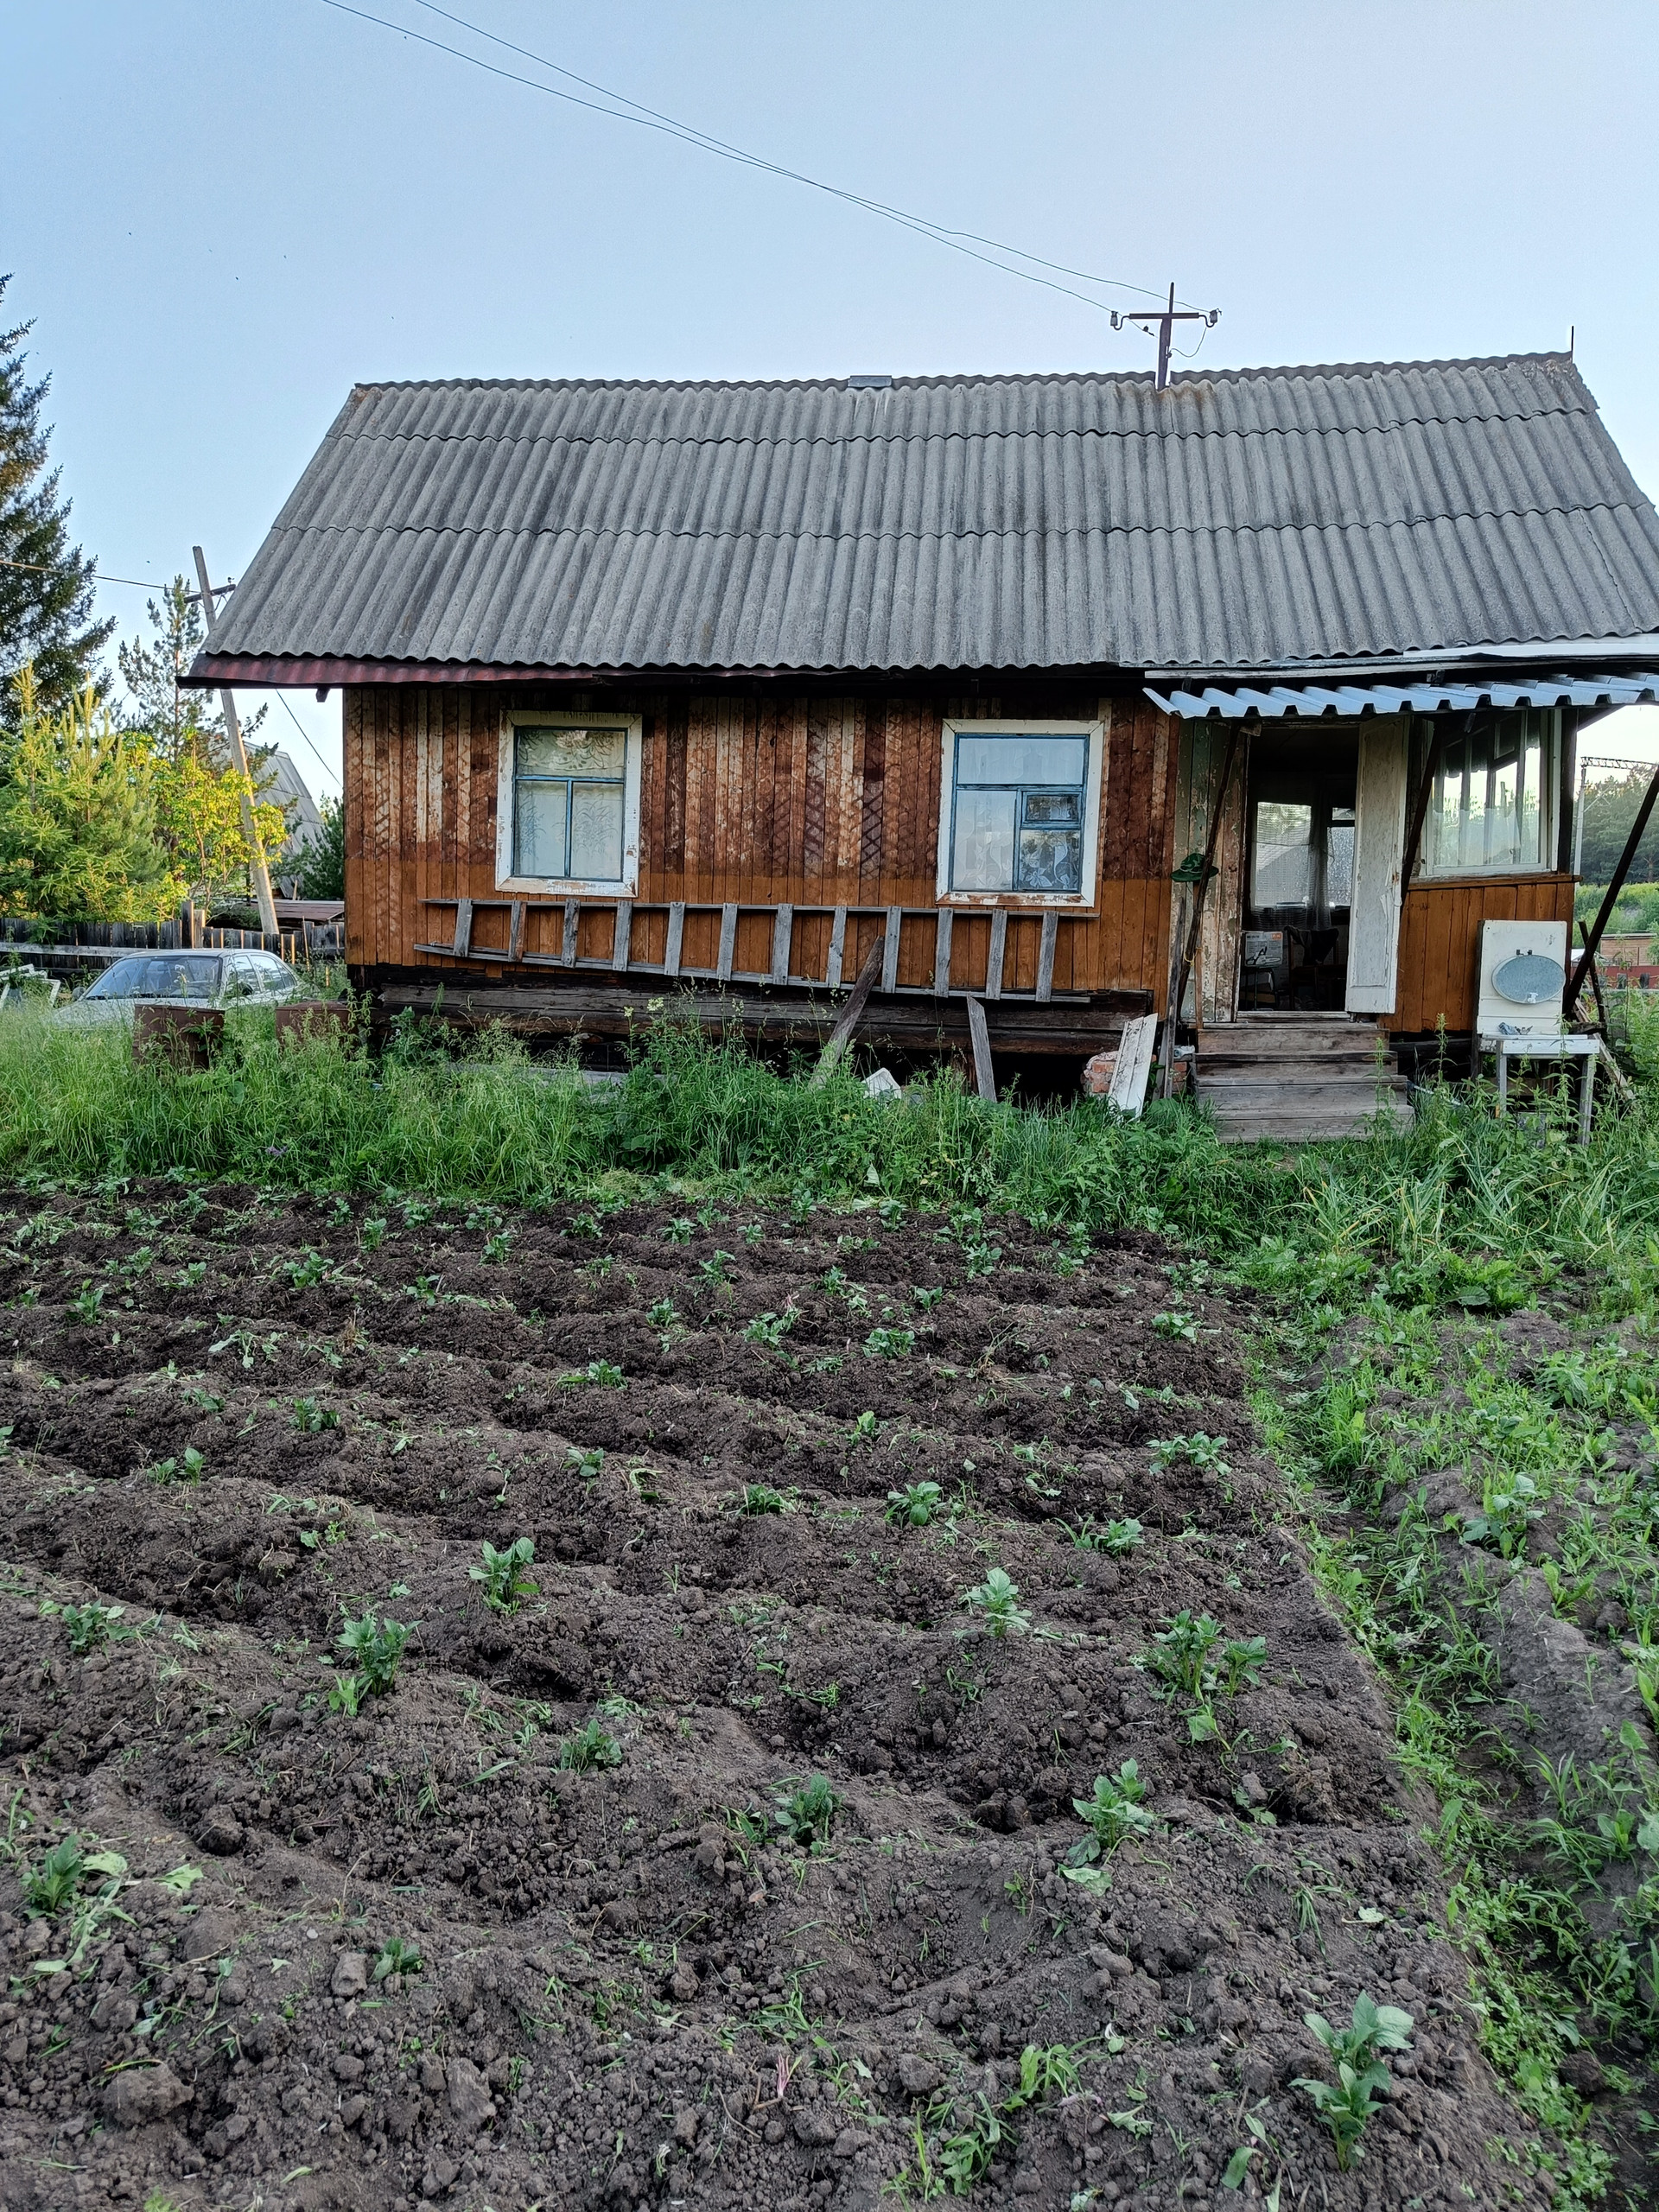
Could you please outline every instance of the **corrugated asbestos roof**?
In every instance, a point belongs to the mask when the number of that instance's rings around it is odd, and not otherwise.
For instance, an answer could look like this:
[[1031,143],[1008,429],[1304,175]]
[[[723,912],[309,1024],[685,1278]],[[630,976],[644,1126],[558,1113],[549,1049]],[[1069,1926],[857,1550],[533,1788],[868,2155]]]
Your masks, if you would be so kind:
[[1453,363],[1248,371],[1179,378],[1160,394],[1146,375],[916,378],[855,392],[841,382],[684,385],[465,381],[356,388],[216,624],[197,673],[270,657],[537,669],[874,671],[1111,667],[1231,670],[1659,632],[1659,528],[1569,359],[1548,355]]

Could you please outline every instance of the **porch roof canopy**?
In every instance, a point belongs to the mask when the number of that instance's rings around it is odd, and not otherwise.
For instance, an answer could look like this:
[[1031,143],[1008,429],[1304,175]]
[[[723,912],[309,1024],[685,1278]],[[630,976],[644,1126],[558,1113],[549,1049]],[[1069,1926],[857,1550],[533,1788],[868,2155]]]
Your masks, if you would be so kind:
[[1659,702],[1659,671],[1620,671],[1528,677],[1510,683],[1485,676],[1465,681],[1329,683],[1278,683],[1264,688],[1230,684],[1207,684],[1199,689],[1147,690],[1147,696],[1163,711],[1189,719],[1240,719],[1252,715],[1262,720],[1344,718],[1491,709],[1574,707],[1601,709]]

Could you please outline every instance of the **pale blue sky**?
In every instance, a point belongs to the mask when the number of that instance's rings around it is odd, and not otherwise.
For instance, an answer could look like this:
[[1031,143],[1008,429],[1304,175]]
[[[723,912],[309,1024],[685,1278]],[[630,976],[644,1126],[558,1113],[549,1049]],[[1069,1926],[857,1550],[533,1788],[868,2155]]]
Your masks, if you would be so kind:
[[[1001,275],[831,200],[497,79],[310,0],[14,0],[0,12],[0,77],[10,88],[0,232],[10,319],[35,318],[35,365],[52,372],[54,444],[81,541],[116,575],[162,578],[205,543],[216,578],[241,570],[354,379],[445,375],[740,376],[1147,365],[1148,343],[1089,306]],[[1659,487],[1655,109],[1659,9],[1580,0],[1160,0],[1160,5],[850,0],[809,10],[730,0],[617,0],[603,10],[529,0],[444,0],[454,12],[753,152],[925,216],[1084,268],[1222,308],[1201,358],[1225,365],[1441,357],[1560,347],[1575,323],[1579,362],[1639,481]],[[367,10],[522,68],[410,0],[359,0]],[[339,762],[338,709],[294,702],[326,755]],[[110,588],[103,603],[133,629],[142,594]],[[280,710],[266,724],[327,789]]]

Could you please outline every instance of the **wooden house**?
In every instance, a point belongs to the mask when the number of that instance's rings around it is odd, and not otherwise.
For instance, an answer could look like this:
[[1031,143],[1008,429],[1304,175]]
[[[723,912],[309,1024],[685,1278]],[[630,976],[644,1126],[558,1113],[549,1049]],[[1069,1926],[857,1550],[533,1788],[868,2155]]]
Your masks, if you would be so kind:
[[[1367,1069],[1380,1032],[1395,1049],[1470,1031],[1481,919],[1571,916],[1575,738],[1586,715],[1659,692],[1659,519],[1623,464],[1571,359],[1545,354],[1459,362],[1148,375],[886,378],[754,384],[449,381],[355,388],[211,633],[191,680],[343,693],[349,969],[387,1012],[410,1006],[550,1032],[618,1036],[673,995],[775,1038],[820,1035],[868,962],[861,1034],[887,1054],[962,1049],[977,1000],[1000,1071],[1109,1044],[1126,1013],[1168,1010],[1213,828],[1214,860],[1183,1014],[1211,1070],[1287,1048]],[[1346,1111],[1328,1099],[1282,1125],[1313,1128]]]

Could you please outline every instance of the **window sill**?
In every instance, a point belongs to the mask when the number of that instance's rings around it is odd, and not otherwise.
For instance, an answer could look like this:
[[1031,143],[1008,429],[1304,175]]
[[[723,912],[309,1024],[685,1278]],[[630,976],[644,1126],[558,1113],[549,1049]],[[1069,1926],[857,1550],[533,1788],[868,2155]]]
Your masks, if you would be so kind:
[[1062,912],[1088,913],[1095,911],[1095,900],[1087,893],[1060,893],[943,891],[937,893],[937,904],[943,909],[993,911],[1001,908],[1012,912],[1027,912],[1052,909]]
[[498,879],[495,888],[499,892],[519,897],[558,899],[578,898],[605,900],[632,900],[636,897],[637,884],[622,880],[508,877]]
[[1550,881],[1573,882],[1571,872],[1552,868],[1449,871],[1431,873],[1420,870],[1412,876],[1408,891],[1432,888],[1452,888],[1503,884]]

